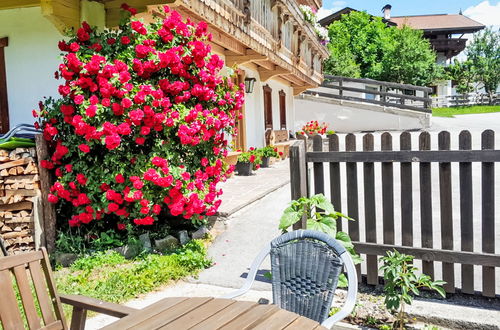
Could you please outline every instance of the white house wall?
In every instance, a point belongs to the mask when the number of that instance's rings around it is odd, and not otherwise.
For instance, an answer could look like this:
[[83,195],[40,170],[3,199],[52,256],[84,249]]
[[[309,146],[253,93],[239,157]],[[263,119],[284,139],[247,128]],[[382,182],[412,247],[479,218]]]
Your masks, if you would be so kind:
[[6,74],[10,127],[20,123],[33,123],[34,119],[31,114],[31,110],[37,108],[38,102],[45,96],[57,96],[58,82],[54,77],[54,73],[57,69],[60,62],[59,56],[60,52],[57,45],[62,36],[50,22],[42,16],[40,7],[5,10],[0,11],[0,37],[8,37],[8,45],[5,49]]
[[288,85],[282,82],[272,79],[265,82],[261,82],[258,71],[246,66],[239,67],[244,70],[247,78],[256,78],[253,93],[245,94],[245,111],[246,119],[247,141],[247,147],[262,147],[265,143],[264,107],[263,94],[263,86],[268,85],[272,90],[273,130],[280,130],[279,92],[281,89],[286,93],[287,125],[287,129],[293,129],[294,117],[294,104],[293,89]]

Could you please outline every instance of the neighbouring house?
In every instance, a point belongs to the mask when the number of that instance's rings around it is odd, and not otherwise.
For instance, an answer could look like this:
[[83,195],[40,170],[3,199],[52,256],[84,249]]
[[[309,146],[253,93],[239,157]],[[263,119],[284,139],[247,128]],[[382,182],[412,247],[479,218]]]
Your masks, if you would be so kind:
[[[429,40],[431,45],[437,54],[437,64],[445,66],[451,62],[452,58],[458,55],[465,49],[467,41],[465,35],[477,32],[485,28],[484,25],[462,14],[413,15],[411,16],[391,16],[392,7],[389,4],[383,7],[383,21],[389,26],[402,26],[406,25],[418,30],[423,31],[423,36]],[[452,87],[452,81],[443,81],[434,86],[430,86],[433,90],[433,94],[439,96],[453,95],[455,93]],[[326,27],[336,20],[340,20],[342,15],[357,10],[347,7],[319,20],[319,24]]]
[[[127,4],[138,9],[138,16],[148,20],[155,12],[158,5],[168,5],[193,21],[206,20],[213,35],[212,50],[225,60],[227,66],[237,70],[239,82],[246,84],[246,101],[243,111],[244,119],[238,123],[240,132],[235,143],[237,148],[244,149],[251,146],[261,147],[264,143],[265,129],[270,128],[277,130],[293,128],[295,105],[294,97],[307,89],[318,86],[322,81],[322,62],[328,55],[327,49],[321,43],[312,25],[305,20],[298,5],[305,4],[317,10],[322,4],[321,0],[160,0],[128,0]],[[76,28],[83,21],[100,28],[117,26],[123,0],[22,0],[22,1],[0,1],[0,128],[3,133],[18,123],[33,122],[31,111],[44,96],[57,97],[58,82],[52,78],[59,62],[58,40],[63,39],[63,32],[69,28]]]

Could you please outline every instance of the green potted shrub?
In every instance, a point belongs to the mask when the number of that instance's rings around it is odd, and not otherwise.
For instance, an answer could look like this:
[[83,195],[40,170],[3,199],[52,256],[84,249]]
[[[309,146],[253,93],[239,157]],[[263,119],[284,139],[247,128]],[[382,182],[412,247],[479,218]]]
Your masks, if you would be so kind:
[[257,170],[260,166],[262,160],[260,154],[258,154],[254,148],[251,148],[246,152],[241,153],[238,157],[238,161],[236,165],[236,170],[238,175],[247,176],[251,175],[253,169]]
[[270,164],[270,158],[273,157],[279,157],[279,154],[276,147],[271,145],[258,149],[258,153],[260,154],[262,160],[261,167],[264,168],[268,168]]

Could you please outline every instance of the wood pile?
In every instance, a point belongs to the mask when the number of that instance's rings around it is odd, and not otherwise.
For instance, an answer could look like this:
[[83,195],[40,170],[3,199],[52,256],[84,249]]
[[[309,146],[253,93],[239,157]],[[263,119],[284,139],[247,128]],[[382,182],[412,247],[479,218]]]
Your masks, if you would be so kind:
[[35,219],[34,204],[41,195],[35,148],[18,148],[11,151],[0,149],[0,233],[9,254],[14,254],[34,249]]

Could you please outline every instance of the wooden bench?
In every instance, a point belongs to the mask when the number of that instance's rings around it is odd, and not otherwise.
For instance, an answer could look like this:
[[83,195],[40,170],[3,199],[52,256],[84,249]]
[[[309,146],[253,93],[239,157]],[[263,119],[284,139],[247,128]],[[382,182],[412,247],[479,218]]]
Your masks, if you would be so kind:
[[278,148],[278,152],[282,152],[281,158],[282,160],[288,157],[289,148],[292,143],[289,138],[289,130],[272,130],[268,129],[266,132],[266,145],[272,145]]
[[[84,329],[87,311],[89,310],[120,318],[128,315],[138,310],[117,304],[104,302],[93,298],[75,295],[63,295],[57,293],[47,252],[43,247],[41,250],[12,256],[0,257],[0,291],[2,295],[0,302],[0,326],[5,330],[24,329],[24,317],[29,329],[68,329],[61,303],[72,305],[73,309],[71,324],[71,329]],[[22,305],[17,302],[14,286],[17,286]],[[34,288],[33,292],[30,283]],[[36,307],[39,306],[39,312]]]

